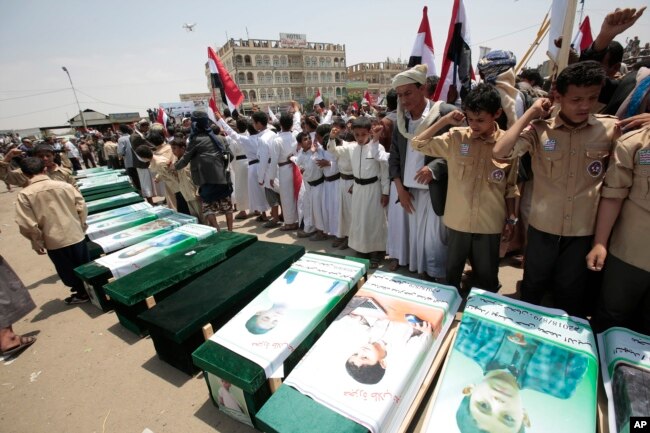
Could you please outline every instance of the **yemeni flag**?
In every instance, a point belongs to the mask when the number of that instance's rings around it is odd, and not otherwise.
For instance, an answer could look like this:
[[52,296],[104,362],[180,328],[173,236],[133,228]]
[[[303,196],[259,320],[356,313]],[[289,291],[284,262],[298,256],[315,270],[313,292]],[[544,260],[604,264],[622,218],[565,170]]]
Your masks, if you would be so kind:
[[318,105],[323,102],[323,99],[319,89],[318,88],[314,99],[313,106]]
[[157,111],[156,121],[159,123],[163,125],[165,137],[166,136],[168,135],[166,124],[167,125],[168,120],[168,116],[165,110],[161,107],[159,107]]
[[364,93],[363,97],[363,101],[367,101],[365,102],[369,105],[367,106],[372,106],[373,100],[372,96],[371,95],[367,89]]
[[464,5],[462,0],[454,0],[451,19],[444,54],[441,77],[433,97],[433,101],[446,100],[450,86],[455,86],[461,98],[465,96],[471,88],[471,81],[474,77],[474,73],[471,64],[470,33]]
[[216,102],[212,96],[209,100],[209,106],[207,112],[209,119],[216,124],[217,122],[216,114],[214,113],[218,112],[218,108],[216,104]]
[[242,93],[223,65],[220,59],[212,48],[208,46],[208,63],[211,75],[211,82],[213,90],[218,88],[221,93],[223,103],[229,108],[231,112],[234,112],[239,105],[243,102],[244,98]]
[[592,45],[593,41],[590,24],[590,20],[588,16],[586,16],[579,28],[572,42],[573,47],[579,54],[588,48]]
[[354,110],[358,112],[359,108],[357,103],[355,100],[352,104],[352,106],[354,109]]
[[408,68],[421,64],[427,64],[427,76],[431,76],[436,75],[436,70],[434,60],[434,50],[427,12],[428,10],[427,5],[423,9],[423,15],[408,63]]

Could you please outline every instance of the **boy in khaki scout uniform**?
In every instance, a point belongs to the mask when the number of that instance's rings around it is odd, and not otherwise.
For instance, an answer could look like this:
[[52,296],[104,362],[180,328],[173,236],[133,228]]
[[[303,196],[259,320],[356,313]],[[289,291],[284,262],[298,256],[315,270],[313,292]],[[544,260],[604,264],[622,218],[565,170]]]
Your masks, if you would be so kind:
[[48,255],[55,266],[57,272],[63,283],[71,288],[72,294],[63,301],[67,304],[77,304],[90,301],[82,282],[74,273],[74,269],[90,261],[89,255],[85,240],[87,210],[85,202],[79,191],[70,184],[48,178],[46,166],[43,160],[35,157],[27,157],[20,161],[21,169],[30,182],[18,195],[16,201],[16,220],[21,234],[31,241],[33,249],[40,255]]
[[[445,158],[448,162],[448,190],[443,221],[449,230],[448,240],[447,283],[459,289],[466,260],[470,258],[477,287],[494,292],[498,291],[499,285],[498,277],[499,247],[502,232],[506,224],[506,237],[511,236],[516,219],[514,212],[514,202],[518,192],[516,185],[518,160],[495,160],[492,155],[494,143],[504,134],[495,121],[502,113],[500,95],[493,86],[480,84],[468,94],[463,102],[464,114],[459,111],[454,111],[442,117],[426,130],[413,139],[412,147],[426,155]],[[448,133],[433,137],[435,133],[445,126],[462,124],[466,117],[469,127],[452,128]]]
[[494,148],[494,157],[499,158],[520,156],[527,152],[531,155],[534,176],[532,205],[521,294],[523,301],[539,304],[546,290],[553,289],[555,305],[572,315],[584,316],[587,297],[586,284],[588,273],[584,260],[592,245],[597,208],[600,197],[600,190],[610,153],[618,136],[617,119],[612,116],[591,114],[596,104],[605,76],[600,64],[591,60],[570,65],[559,74],[556,84],[560,110],[556,116],[544,120],[551,108],[551,101],[541,97],[498,141]]
[[650,335],[650,255],[647,250],[650,239],[650,125],[642,129],[631,132],[622,137],[618,142],[604,180],[598,214],[593,248],[587,257],[587,265],[591,270],[600,271],[605,263],[602,291],[594,319],[595,331],[600,332],[612,326],[622,326],[631,328],[646,335]]

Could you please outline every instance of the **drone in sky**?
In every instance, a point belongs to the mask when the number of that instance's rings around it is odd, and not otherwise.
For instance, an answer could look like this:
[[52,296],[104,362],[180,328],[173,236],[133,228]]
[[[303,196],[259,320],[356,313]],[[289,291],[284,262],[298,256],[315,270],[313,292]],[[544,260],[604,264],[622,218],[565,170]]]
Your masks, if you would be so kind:
[[183,28],[187,30],[189,32],[193,32],[196,25],[196,23],[184,23],[182,27]]

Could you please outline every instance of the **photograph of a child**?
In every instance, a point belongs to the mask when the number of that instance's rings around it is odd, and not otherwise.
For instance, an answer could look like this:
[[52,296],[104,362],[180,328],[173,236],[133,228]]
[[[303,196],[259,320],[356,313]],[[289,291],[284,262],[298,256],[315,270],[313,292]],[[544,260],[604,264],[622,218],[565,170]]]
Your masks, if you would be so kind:
[[498,433],[523,433],[535,422],[529,418],[521,391],[525,389],[536,391],[558,399],[566,400],[572,397],[587,371],[589,359],[584,354],[523,334],[493,323],[466,316],[461,324],[453,350],[461,353],[479,365],[483,372],[483,378],[462,388],[463,397],[455,415],[458,428],[461,433],[479,432]]
[[168,220],[162,219],[158,219],[142,225],[126,230],[119,232],[112,236],[113,239],[117,240],[129,238],[148,232],[152,232],[160,229],[173,227],[178,225]]
[[630,432],[630,417],[641,416],[648,416],[650,413],[650,370],[637,365],[632,365],[622,360],[614,369],[612,377],[612,387],[615,411],[615,419],[618,432]]
[[430,308],[424,308],[420,305],[394,298],[390,298],[374,292],[367,292],[362,289],[351,300],[337,320],[347,322],[345,326],[359,330],[366,335],[362,342],[350,355],[345,362],[345,368],[350,377],[362,384],[371,385],[379,383],[383,378],[393,358],[403,358],[407,353],[418,354],[439,334],[443,316],[441,312]]
[[[258,298],[258,307],[266,307],[256,311],[245,323],[246,330],[250,333],[256,335],[266,334],[277,327],[289,310],[308,310],[326,306],[330,300],[346,291],[348,286],[341,281],[319,277],[315,279],[313,275],[289,269],[285,272],[283,276],[272,283],[266,290],[263,297]],[[270,302],[271,306],[264,306]]]
[[207,374],[210,391],[214,401],[221,411],[243,423],[252,426],[250,415],[247,408],[243,390],[233,385],[228,381],[208,372]]
[[120,259],[131,258],[141,254],[151,249],[155,249],[156,248],[161,249],[172,246],[181,242],[182,241],[190,238],[190,236],[184,233],[174,232],[176,233],[170,233],[156,237],[148,241],[138,244],[119,253],[117,257]]

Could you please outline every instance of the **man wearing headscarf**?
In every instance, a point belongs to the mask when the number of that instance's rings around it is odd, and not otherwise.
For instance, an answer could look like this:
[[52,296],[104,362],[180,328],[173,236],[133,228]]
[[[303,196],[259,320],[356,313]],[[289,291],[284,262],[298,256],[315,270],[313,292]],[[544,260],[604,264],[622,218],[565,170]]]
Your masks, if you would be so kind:
[[192,114],[192,130],[187,148],[183,156],[173,166],[176,170],[180,170],[190,163],[192,180],[199,188],[199,194],[203,203],[202,208],[203,214],[209,225],[218,229],[217,215],[225,215],[229,232],[233,230],[233,207],[231,197],[233,191],[229,168],[231,155],[224,138],[214,134],[209,124],[209,119],[207,113],[195,110]]
[[501,129],[506,130],[525,112],[524,98],[520,91],[515,87],[515,74],[513,69],[516,64],[516,59],[512,52],[500,50],[493,50],[480,60],[478,66],[480,77],[487,83],[495,86],[500,95],[503,114],[497,121]]
[[445,276],[447,252],[446,241],[446,229],[442,222],[446,192],[446,183],[438,183],[446,179],[446,165],[444,160],[427,157],[413,149],[410,143],[414,136],[432,124],[441,116],[456,109],[453,105],[440,102],[434,103],[426,97],[426,65],[419,65],[397,75],[393,80],[392,86],[396,91],[398,97],[396,128],[394,127],[389,159],[389,174],[392,181],[388,220],[389,230],[387,246],[388,254],[402,265],[408,264],[410,271],[425,274],[429,277],[442,280]]

